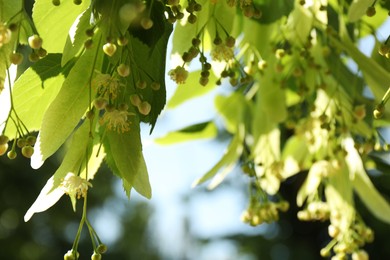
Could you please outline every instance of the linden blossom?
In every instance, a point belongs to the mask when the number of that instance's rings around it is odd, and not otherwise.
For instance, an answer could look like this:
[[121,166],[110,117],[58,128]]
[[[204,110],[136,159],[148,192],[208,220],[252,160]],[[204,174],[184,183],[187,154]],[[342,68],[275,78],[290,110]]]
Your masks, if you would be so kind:
[[128,122],[128,116],[131,115],[136,115],[133,113],[131,113],[125,110],[121,110],[115,109],[111,111],[106,111],[103,116],[98,122],[102,125],[107,124],[107,128],[110,130],[115,131],[115,129],[118,133],[122,133],[126,132],[130,130],[130,122]]
[[176,82],[178,84],[184,84],[186,79],[187,79],[189,73],[188,72],[185,68],[181,66],[177,66],[176,68],[169,71],[169,73],[168,73],[172,80]]
[[92,87],[96,88],[98,93],[102,94],[108,98],[115,99],[118,95],[119,90],[119,86],[123,86],[124,85],[120,83],[118,78],[114,77],[109,74],[104,74],[100,72],[96,71],[97,75],[96,76],[92,81]]
[[234,53],[232,48],[228,47],[225,43],[221,43],[221,44],[214,46],[211,52],[211,56],[213,60],[218,61],[227,61],[231,60],[234,56]]
[[92,185],[92,184],[86,180],[78,176],[73,173],[69,172],[65,177],[61,184],[60,183],[60,187],[64,192],[64,193],[72,197],[77,197],[75,198],[79,199],[86,196],[88,188],[93,186]]

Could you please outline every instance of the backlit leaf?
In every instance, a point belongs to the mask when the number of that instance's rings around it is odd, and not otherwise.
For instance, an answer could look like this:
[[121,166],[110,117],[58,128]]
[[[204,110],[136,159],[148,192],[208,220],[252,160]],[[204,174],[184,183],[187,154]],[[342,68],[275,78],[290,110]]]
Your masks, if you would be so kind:
[[212,138],[216,137],[218,131],[216,125],[212,122],[206,122],[191,126],[186,128],[171,132],[164,136],[156,139],[155,140],[156,143],[162,145],[169,145],[177,143],[208,138]]
[[[77,125],[84,114],[90,102],[89,98],[90,84],[90,80],[95,68],[99,68],[102,62],[102,53],[98,53],[100,47],[97,43],[94,48],[85,52],[76,63],[65,80],[58,94],[48,108],[45,113],[43,118],[41,130],[38,136],[36,150],[32,158],[32,167],[37,168],[62,145]],[[95,67],[93,67],[96,55],[98,55],[95,63]]]

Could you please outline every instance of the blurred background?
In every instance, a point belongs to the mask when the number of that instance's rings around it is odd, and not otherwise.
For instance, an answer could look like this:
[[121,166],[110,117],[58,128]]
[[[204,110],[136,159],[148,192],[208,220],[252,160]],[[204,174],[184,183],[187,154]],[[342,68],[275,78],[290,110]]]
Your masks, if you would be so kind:
[[[88,217],[103,242],[107,244],[108,250],[102,259],[182,259],[217,260],[240,259],[246,260],[265,259],[320,259],[319,250],[329,242],[327,231],[328,223],[300,222],[296,217],[298,209],[295,205],[295,199],[298,189],[306,176],[304,172],[286,181],[282,187],[282,196],[291,203],[290,210],[286,213],[280,213],[280,222],[252,227],[242,223],[239,217],[249,202],[248,177],[242,173],[238,167],[231,172],[226,181],[212,191],[207,190],[205,185],[192,189],[191,185],[194,180],[200,177],[218,161],[228,143],[228,136],[221,132],[216,139],[195,141],[168,146],[156,145],[153,140],[175,129],[179,129],[192,123],[204,121],[216,117],[213,105],[213,98],[217,93],[228,91],[229,86],[222,86],[206,96],[192,100],[173,110],[164,110],[152,135],[149,135],[149,126],[143,125],[143,136],[144,152],[147,163],[153,191],[152,200],[147,200],[133,192],[129,201],[126,197],[120,182],[104,165],[93,182],[93,188],[89,191]],[[81,216],[81,200],[78,204],[77,213],[73,212],[69,198],[65,196],[53,207],[46,212],[35,214],[27,224],[23,220],[24,214],[34,201],[49,177],[54,173],[62,157],[60,152],[49,160],[37,172],[31,169],[28,160],[20,156],[12,162],[6,156],[0,157],[0,251],[1,259],[63,259],[63,255],[72,247]],[[357,206],[368,226],[375,230],[375,241],[364,248],[370,253],[370,259],[385,259],[390,256],[390,226],[375,220],[357,200]],[[80,259],[90,259],[93,249],[86,227],[84,228],[79,246]],[[377,172],[371,176],[373,181],[386,198],[390,198],[390,178]],[[388,154],[375,160],[385,168]],[[172,96],[175,88],[168,80],[168,96]]]

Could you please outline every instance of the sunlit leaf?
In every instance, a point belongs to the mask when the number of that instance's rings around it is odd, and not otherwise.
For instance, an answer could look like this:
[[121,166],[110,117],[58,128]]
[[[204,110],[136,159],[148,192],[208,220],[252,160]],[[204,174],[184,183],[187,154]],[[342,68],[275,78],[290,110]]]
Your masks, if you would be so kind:
[[256,19],[257,22],[264,24],[269,24],[274,22],[284,16],[287,16],[293,9],[294,4],[293,1],[287,0],[277,0],[269,1],[255,0],[254,2],[256,7],[260,10],[262,14],[260,18],[261,19]]
[[[100,49],[97,43],[95,48],[87,51],[81,56],[72,69],[63,84],[58,94],[47,109],[43,117],[41,130],[38,136],[36,150],[32,158],[32,167],[37,168],[63,144],[67,138],[76,127],[91,101],[89,100],[90,82],[94,69],[101,67],[102,58],[102,54],[97,52]],[[95,60],[96,54],[98,58]]]
[[86,30],[91,28],[90,21],[90,14],[91,14],[89,9],[88,9],[79,15],[73,24],[67,38],[64,46],[61,64],[63,66],[77,54],[79,53],[81,49],[84,45],[84,43],[88,38]]
[[[27,212],[24,218],[25,221],[27,221],[32,217],[34,213],[42,212],[46,210],[55,204],[61,197],[64,193],[64,190],[58,188],[61,183],[66,175],[70,172],[77,173],[80,169],[82,163],[87,157],[87,149],[89,141],[89,124],[83,123],[73,135],[69,144],[67,152],[61,164],[52,177],[49,179],[36,200]],[[88,171],[92,174],[94,174],[97,168],[93,168]],[[75,209],[75,200],[72,201],[74,211]]]
[[[14,107],[23,123],[32,131],[39,130],[42,122],[43,116],[49,105],[56,96],[64,80],[63,74],[59,74],[62,70],[59,63],[62,55],[54,55],[49,55],[35,64],[23,73],[16,81],[13,88],[13,93]],[[13,136],[16,132],[16,127],[11,121],[6,128],[6,132],[9,136]],[[46,79],[44,83],[41,80]]]
[[247,101],[243,95],[237,92],[234,92],[228,96],[224,96],[220,95],[216,96],[215,101],[215,106],[219,114],[223,118],[226,129],[231,133],[235,133],[237,127],[244,119],[244,114],[247,109]]
[[374,0],[354,0],[351,4],[348,10],[348,21],[351,22],[355,22],[359,20],[362,16],[366,14],[366,12],[367,8],[373,4]]
[[87,1],[82,1],[81,5],[76,5],[71,1],[61,1],[61,6],[54,6],[51,1],[41,0],[37,0],[34,4],[32,16],[39,34],[43,39],[43,47],[50,53],[60,53],[62,51],[67,39],[69,30],[77,17],[83,11],[87,9],[90,3]]
[[[148,179],[146,165],[142,153],[142,147],[138,122],[133,122],[131,130],[127,132],[119,134],[119,133],[107,130],[104,145],[107,146],[106,151],[110,153],[109,165],[115,173],[127,182],[127,184],[136,188],[139,193],[147,198],[151,198],[151,191],[150,184]],[[128,194],[131,192],[128,189]]]
[[[236,162],[242,153],[243,149],[244,127],[242,124],[238,126],[238,129],[231,142],[224,153],[222,157],[209,171],[200,178],[194,181],[192,185],[194,187],[203,183],[209,180],[214,177],[218,179],[218,180],[214,182],[212,186],[213,188],[223,180],[227,173],[225,170],[221,171],[221,169],[225,168],[231,170],[232,165],[236,164]],[[220,176],[217,175],[218,172],[220,172]]]
[[155,143],[162,145],[169,145],[177,143],[208,138],[213,138],[216,136],[218,131],[216,125],[212,122],[204,122],[206,123],[201,123],[172,132],[170,132],[166,135],[155,139]]

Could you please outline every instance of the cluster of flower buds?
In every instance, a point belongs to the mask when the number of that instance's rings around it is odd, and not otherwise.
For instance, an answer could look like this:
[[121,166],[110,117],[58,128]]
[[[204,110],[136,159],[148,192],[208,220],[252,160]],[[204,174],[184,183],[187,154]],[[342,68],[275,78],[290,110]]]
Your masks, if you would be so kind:
[[304,210],[299,211],[297,215],[299,220],[306,221],[324,221],[329,219],[330,215],[330,211],[329,206],[326,202],[320,201],[311,201]]
[[285,212],[288,210],[289,206],[288,202],[282,201],[277,203],[269,201],[263,202],[252,200],[248,208],[242,213],[241,218],[242,221],[251,225],[251,226],[255,226],[259,225],[263,223],[270,223],[279,220],[279,211]]
[[[8,151],[7,156],[11,160],[16,158],[17,157],[17,153],[16,149],[17,147],[21,149],[21,152],[24,157],[29,158],[33,155],[34,151],[34,146],[36,141],[36,137],[32,135],[28,135],[25,137],[15,138],[11,147],[11,150]],[[6,135],[2,134],[4,135],[0,135],[0,156],[5,154],[7,151],[9,146],[8,143],[9,139]]]
[[247,17],[249,18],[260,19],[262,15],[262,14],[261,10],[256,8],[253,2],[253,0],[228,0],[227,3],[231,6],[235,6],[238,4],[241,9],[243,14]]
[[368,259],[368,255],[365,251],[361,249],[366,243],[371,243],[374,239],[374,235],[373,231],[360,221],[353,223],[351,227],[344,231],[341,227],[339,223],[333,221],[328,227],[328,231],[329,235],[332,239],[327,246],[323,248],[320,252],[321,256],[326,257],[330,257],[332,248],[335,255],[332,259],[347,259],[347,255],[351,255],[353,259],[359,260],[363,260]]
[[[180,5],[180,1],[178,0],[167,0],[166,4],[167,4],[166,12],[167,14],[167,20],[172,24],[179,20],[183,19],[185,17],[182,6]],[[196,23],[197,19],[196,12],[198,12],[202,10],[202,5],[197,2],[194,0],[189,0],[185,10],[188,13],[187,20],[188,23],[192,24]]]

